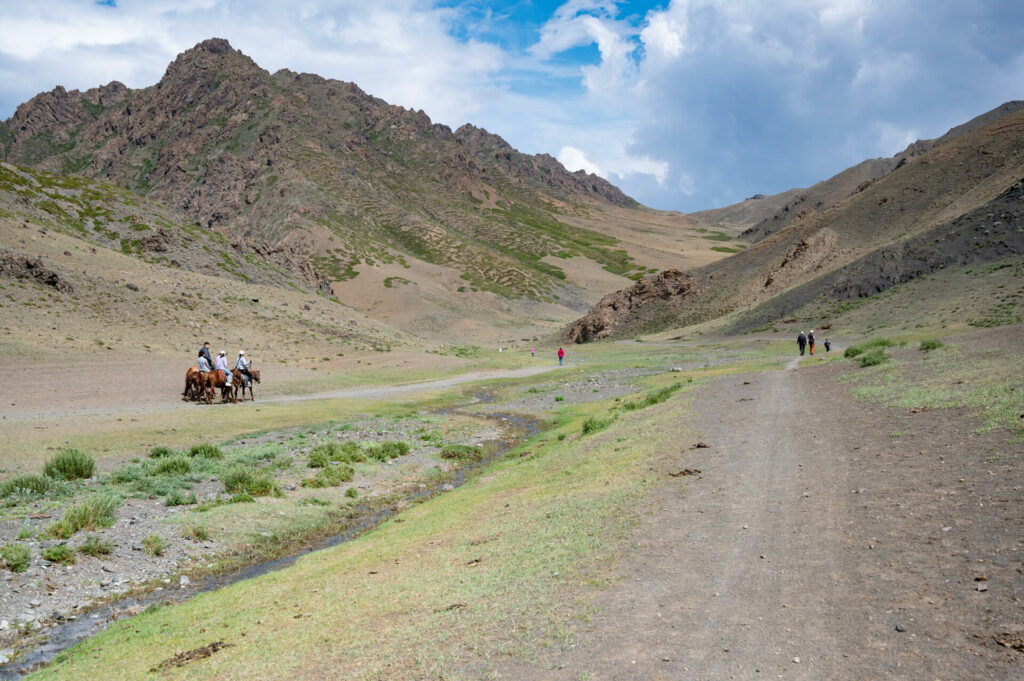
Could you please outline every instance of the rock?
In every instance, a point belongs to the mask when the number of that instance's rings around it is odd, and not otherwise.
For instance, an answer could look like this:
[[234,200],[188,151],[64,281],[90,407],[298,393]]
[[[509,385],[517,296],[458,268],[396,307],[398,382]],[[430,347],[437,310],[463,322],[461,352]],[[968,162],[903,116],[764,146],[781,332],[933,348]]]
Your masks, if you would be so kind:
[[189,577],[185,575],[181,575],[179,579],[179,588],[186,588],[190,586],[191,582]]
[[0,620],[0,631],[6,631],[10,630],[11,626],[9,621],[7,620]]
[[131,550],[134,551],[142,551],[143,547],[141,543],[133,543],[131,546]]
[[100,581],[100,587],[105,589],[106,588],[110,587],[112,583],[112,580],[108,579],[104,579]]
[[0,664],[6,664],[10,661],[10,657],[14,652],[10,650],[4,650],[0,652]]
[[682,372],[683,368],[682,367],[674,366],[675,367],[671,367],[670,371],[673,372]]
[[37,607],[41,606],[42,602],[40,599],[31,599],[29,602],[29,606],[33,608],[37,608]]
[[902,633],[907,631],[907,629],[903,624],[899,623],[898,622],[895,626],[895,630]]
[[986,583],[982,582],[978,582],[975,586],[975,590],[979,592],[985,592],[988,590],[988,586]]
[[795,657],[792,659],[793,663],[800,663],[800,659],[799,657]]
[[454,486],[449,483],[445,483],[441,488],[442,491],[450,491],[454,490]]

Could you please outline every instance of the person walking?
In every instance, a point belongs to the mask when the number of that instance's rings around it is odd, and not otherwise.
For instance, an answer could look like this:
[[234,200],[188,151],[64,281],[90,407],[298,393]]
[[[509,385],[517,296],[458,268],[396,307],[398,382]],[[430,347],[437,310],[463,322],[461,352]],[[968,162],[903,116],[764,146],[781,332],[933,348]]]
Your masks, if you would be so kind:
[[831,343],[830,341],[827,337],[824,341],[824,346],[826,350],[826,353],[829,353],[831,348]]
[[560,367],[561,366],[563,365],[564,353],[565,355],[563,348],[559,347],[557,354]]
[[535,356],[535,350],[532,346],[530,349],[531,358],[534,358]]
[[807,341],[810,355],[813,355],[814,348],[815,342],[814,333],[813,329],[807,334]]
[[803,356],[805,352],[805,347],[807,343],[807,338],[802,330],[798,335],[797,340],[798,345],[799,349],[799,355]]

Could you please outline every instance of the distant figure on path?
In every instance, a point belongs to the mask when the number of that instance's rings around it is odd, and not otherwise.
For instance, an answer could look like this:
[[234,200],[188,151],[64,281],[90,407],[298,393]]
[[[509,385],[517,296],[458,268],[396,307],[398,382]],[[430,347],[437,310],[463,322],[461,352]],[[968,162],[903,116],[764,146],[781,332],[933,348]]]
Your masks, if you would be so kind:
[[[207,340],[199,350],[199,356],[205,358],[207,367],[206,371],[210,371],[213,365],[213,361],[210,352],[210,344]],[[199,371],[202,371],[201,367]]]
[[826,353],[829,353],[831,348],[831,343],[830,341],[827,337],[824,341],[824,345],[826,350]]
[[533,347],[531,347],[530,350],[531,357],[532,359],[535,355],[535,351]]
[[808,333],[807,338],[808,346],[810,355],[813,355],[815,342],[814,333],[813,329]]
[[803,356],[805,351],[805,347],[807,343],[807,338],[802,330],[798,335],[797,340],[799,351],[800,356]]
[[562,366],[563,364],[564,352],[563,348],[559,347],[557,354],[559,362],[559,365]]

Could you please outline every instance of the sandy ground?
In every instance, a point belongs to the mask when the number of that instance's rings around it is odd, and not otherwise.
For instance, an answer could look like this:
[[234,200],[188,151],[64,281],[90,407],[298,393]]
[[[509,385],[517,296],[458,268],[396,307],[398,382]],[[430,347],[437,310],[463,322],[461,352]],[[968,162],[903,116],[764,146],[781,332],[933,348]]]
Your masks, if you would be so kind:
[[1024,634],[1024,535],[1020,530],[1024,495],[1019,462],[1024,444],[1007,442],[1006,432],[976,433],[977,423],[961,410],[937,410],[911,414],[852,399],[831,377],[846,365],[795,369],[795,360],[787,371],[727,378],[699,391],[694,401],[700,435],[711,447],[684,451],[677,467],[699,468],[701,475],[672,478],[643,519],[617,585],[597,595],[594,616],[578,647],[556,656],[543,668],[515,666],[500,673],[501,678],[534,679],[1020,679],[1024,654],[1000,644]]

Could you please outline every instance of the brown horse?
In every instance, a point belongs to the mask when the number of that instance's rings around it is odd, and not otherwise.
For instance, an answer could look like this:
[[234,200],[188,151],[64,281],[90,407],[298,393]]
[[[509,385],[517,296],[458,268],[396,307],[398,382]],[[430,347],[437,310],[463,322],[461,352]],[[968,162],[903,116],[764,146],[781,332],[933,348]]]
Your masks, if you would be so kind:
[[200,382],[201,373],[196,366],[192,366],[187,370],[185,378],[185,385],[182,397],[183,402],[192,399],[201,399],[202,393]]
[[253,383],[260,383],[260,371],[249,368],[252,378],[246,387],[244,375],[239,369],[232,369],[233,377],[233,383],[235,391],[236,403],[239,390],[242,394],[242,399],[244,402],[245,389],[248,387],[251,400],[255,402],[252,387]]
[[220,371],[214,370],[201,375],[201,381],[205,388],[205,394],[207,403],[212,404],[215,389],[221,389],[221,404],[227,402],[230,397],[234,403],[238,402],[237,397],[234,396],[233,386],[228,386],[225,376]]

